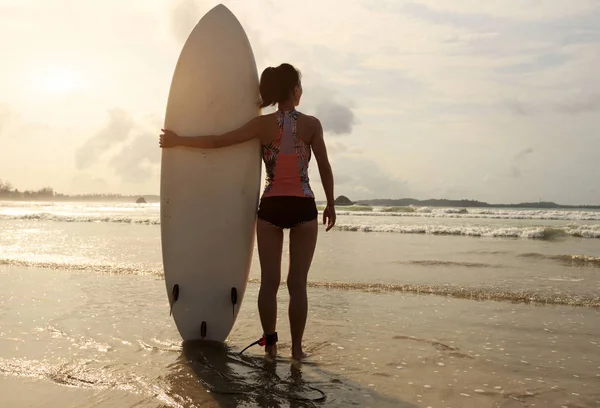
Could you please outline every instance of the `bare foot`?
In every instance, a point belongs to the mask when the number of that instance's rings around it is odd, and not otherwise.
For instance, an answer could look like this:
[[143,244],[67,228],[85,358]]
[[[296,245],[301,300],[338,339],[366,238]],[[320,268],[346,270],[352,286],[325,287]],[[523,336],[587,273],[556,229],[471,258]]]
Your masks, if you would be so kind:
[[268,345],[266,346],[265,347],[265,352],[267,356],[272,358],[276,358],[277,352],[277,346],[275,345]]
[[308,356],[308,354],[303,352],[301,349],[300,351],[292,352],[292,359],[299,361],[301,361],[307,358]]

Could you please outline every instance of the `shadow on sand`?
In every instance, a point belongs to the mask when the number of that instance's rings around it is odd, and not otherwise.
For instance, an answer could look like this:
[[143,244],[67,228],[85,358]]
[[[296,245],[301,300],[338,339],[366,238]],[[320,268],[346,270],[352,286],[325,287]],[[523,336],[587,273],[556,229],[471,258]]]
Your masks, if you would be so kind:
[[340,374],[327,371],[315,363],[297,363],[287,359],[272,360],[247,354],[239,355],[239,351],[220,343],[199,342],[184,342],[182,353],[174,363],[169,366],[170,371],[166,378],[169,397],[185,408],[200,407],[239,407],[298,408],[322,406],[327,407],[344,407],[348,406],[377,407],[417,408],[417,406],[377,392],[352,382]]

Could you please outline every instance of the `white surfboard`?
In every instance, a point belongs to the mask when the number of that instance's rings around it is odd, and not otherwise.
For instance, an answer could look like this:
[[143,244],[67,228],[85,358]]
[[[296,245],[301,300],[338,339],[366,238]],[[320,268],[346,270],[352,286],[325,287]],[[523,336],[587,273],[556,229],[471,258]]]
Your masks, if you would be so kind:
[[[224,341],[231,331],[244,297],[252,258],[261,173],[260,141],[254,140],[246,143],[225,148],[204,150],[179,147],[162,149],[161,180],[161,233],[164,274],[172,314],[178,330],[184,340]],[[224,133],[240,126],[260,113],[257,69],[251,46],[243,28],[234,15],[224,5],[218,5],[207,13],[198,23],[187,39],[175,68],[167,104],[165,127],[183,136],[198,136]]]

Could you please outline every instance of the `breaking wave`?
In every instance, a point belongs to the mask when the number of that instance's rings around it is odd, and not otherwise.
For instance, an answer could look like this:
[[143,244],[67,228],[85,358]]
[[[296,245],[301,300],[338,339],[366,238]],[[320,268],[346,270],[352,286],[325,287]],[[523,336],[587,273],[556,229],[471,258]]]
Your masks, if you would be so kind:
[[162,268],[150,268],[146,266],[137,266],[129,264],[125,265],[111,264],[100,264],[80,263],[58,262],[32,261],[9,258],[0,258],[0,265],[47,269],[89,272],[105,274],[128,275],[141,275],[162,276],[163,273]]
[[535,259],[546,260],[550,260],[557,261],[565,265],[582,266],[600,267],[600,257],[596,257],[583,255],[570,255],[566,254],[560,255],[549,255],[537,253],[526,253],[519,255],[521,257]]
[[483,208],[455,208],[421,207],[374,207],[357,206],[353,207],[336,207],[337,214],[348,215],[412,217],[433,218],[459,218],[482,219],[500,219],[523,220],[545,220],[600,221],[600,211],[555,210],[541,209],[505,209]]
[[[459,208],[405,207],[385,207],[352,206],[337,208],[337,215],[375,217],[437,218],[470,219],[543,220],[582,221],[600,221],[600,211],[554,210],[542,209],[538,210],[527,209]],[[65,222],[106,222],[156,225],[160,224],[159,205],[145,206],[69,206],[56,204],[39,206],[32,205],[28,207],[18,206],[9,207],[0,205],[0,220],[31,220]],[[320,213],[323,207],[319,207]]]
[[160,221],[158,217],[136,217],[117,215],[107,215],[71,214],[35,213],[30,213],[28,214],[0,214],[0,220],[26,220],[43,221],[66,222],[97,223],[113,223],[134,224],[159,225]]
[[421,225],[388,225],[348,224],[339,224],[335,228],[342,231],[371,232],[383,232],[392,233],[415,234],[448,235],[478,237],[526,238],[531,239],[549,240],[569,236],[583,238],[600,238],[600,225],[579,225],[560,227],[507,227],[473,226]]
[[473,288],[450,285],[404,284],[367,283],[359,282],[321,282],[309,281],[308,286],[313,287],[341,290],[356,290],[372,292],[402,292],[422,295],[426,294],[481,301],[487,300],[537,304],[580,306],[600,308],[600,296],[583,296],[568,294],[555,294],[539,293],[532,291],[515,291],[499,290],[492,288]]

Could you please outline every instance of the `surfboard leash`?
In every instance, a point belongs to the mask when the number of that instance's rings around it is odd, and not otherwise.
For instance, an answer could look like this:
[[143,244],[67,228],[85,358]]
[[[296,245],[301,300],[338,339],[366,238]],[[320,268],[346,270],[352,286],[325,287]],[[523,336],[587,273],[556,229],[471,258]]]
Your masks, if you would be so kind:
[[260,345],[262,347],[269,345],[274,345],[277,343],[278,339],[277,332],[275,332],[275,333],[267,335],[263,335],[261,338],[244,348],[239,354],[240,355],[241,355],[249,348],[256,345]]
[[320,397],[314,398],[302,397],[291,395],[288,393],[284,393],[273,388],[280,384],[285,384],[292,387],[298,385],[288,381],[282,379],[276,372],[269,369],[244,360],[244,356],[243,358],[240,354],[240,361],[250,367],[251,367],[267,372],[278,380],[278,385],[277,383],[274,387],[270,387],[275,394],[279,395],[284,398],[290,398],[298,401],[313,402],[322,402],[326,400],[327,396],[321,389],[306,384],[301,385],[309,390],[315,391],[320,394]]
[[[264,371],[277,379],[277,383],[270,387],[271,392],[285,399],[293,399],[297,401],[310,403],[313,407],[315,402],[322,402],[326,400],[326,394],[321,390],[315,387],[305,384],[301,385],[306,389],[314,391],[320,394],[320,396],[315,398],[303,397],[281,391],[276,389],[277,386],[283,384],[290,386],[299,386],[297,384],[284,380],[274,371],[248,361],[240,355],[240,358],[234,358],[240,363],[249,367],[263,371]],[[205,381],[199,379],[208,390],[213,393],[225,395],[241,395],[248,394],[260,388],[266,388],[262,385],[252,386],[247,386],[245,390],[229,391],[220,390],[212,386]],[[199,363],[215,372],[221,377],[233,383],[234,379],[221,372],[207,362],[198,361]]]
[[[275,345],[278,341],[278,336],[276,331],[275,333],[267,335],[263,334],[261,338],[254,342],[249,345],[239,352],[239,356],[241,357],[241,362],[251,367],[265,371],[278,379],[280,384],[296,385],[288,381],[283,380],[277,373],[268,369],[249,362],[243,360],[242,354],[248,349],[253,346],[258,345],[262,347],[268,345]],[[291,398],[301,401],[316,402],[320,402],[325,401],[326,395],[323,391],[315,387],[308,385],[304,387],[317,392],[322,396],[318,398]],[[283,397],[291,397],[287,395]]]

